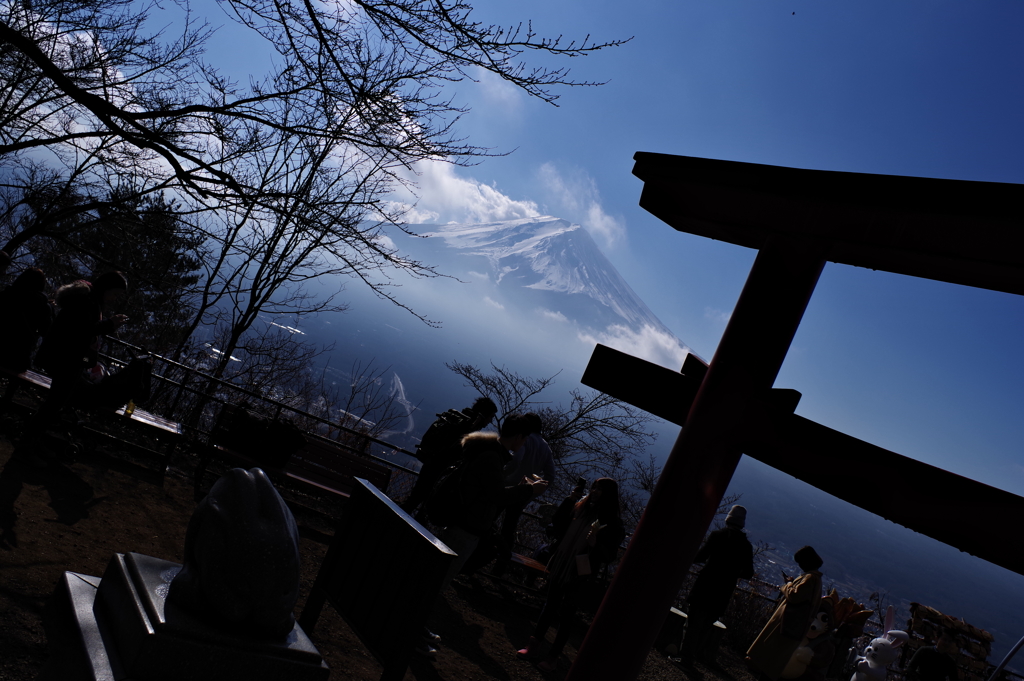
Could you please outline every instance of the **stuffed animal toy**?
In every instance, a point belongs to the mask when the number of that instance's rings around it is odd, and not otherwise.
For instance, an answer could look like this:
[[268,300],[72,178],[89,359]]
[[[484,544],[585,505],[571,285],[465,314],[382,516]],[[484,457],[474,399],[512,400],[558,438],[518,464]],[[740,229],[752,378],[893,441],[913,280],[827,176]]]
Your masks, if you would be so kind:
[[894,618],[893,606],[888,606],[883,629],[887,633],[883,636],[873,639],[865,649],[863,655],[856,659],[856,670],[850,681],[885,681],[888,666],[898,658],[898,648],[909,640],[908,633],[897,630],[891,630]]
[[834,590],[833,593],[821,599],[818,610],[807,631],[800,645],[796,648],[781,675],[782,679],[796,679],[804,677],[812,666],[816,668],[826,668],[834,654],[834,647],[829,640],[832,628],[834,603],[829,597],[834,595]]

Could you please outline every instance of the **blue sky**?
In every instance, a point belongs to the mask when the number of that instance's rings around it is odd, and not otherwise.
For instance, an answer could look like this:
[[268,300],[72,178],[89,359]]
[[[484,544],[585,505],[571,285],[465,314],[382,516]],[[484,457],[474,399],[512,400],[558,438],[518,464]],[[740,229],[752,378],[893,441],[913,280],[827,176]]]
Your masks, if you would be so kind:
[[[637,206],[642,183],[631,175],[633,152],[650,151],[805,168],[1024,183],[1024,86],[1024,4],[1015,2],[690,2],[622,4],[564,1],[516,4],[478,13],[481,19],[502,23],[529,16],[538,30],[601,39],[635,36],[629,44],[571,62],[576,78],[610,81],[602,87],[565,90],[557,108],[531,101],[490,78],[455,89],[474,108],[459,128],[475,142],[515,153],[468,168],[424,168],[418,214],[443,222],[518,216],[530,211],[567,218],[586,226],[633,288],[679,337],[703,356],[710,359],[753,260],[754,251],[675,232]],[[1024,369],[1018,337],[1024,323],[1024,298],[836,265],[827,266],[777,385],[802,391],[801,414],[870,442],[1024,495],[1022,392]]]

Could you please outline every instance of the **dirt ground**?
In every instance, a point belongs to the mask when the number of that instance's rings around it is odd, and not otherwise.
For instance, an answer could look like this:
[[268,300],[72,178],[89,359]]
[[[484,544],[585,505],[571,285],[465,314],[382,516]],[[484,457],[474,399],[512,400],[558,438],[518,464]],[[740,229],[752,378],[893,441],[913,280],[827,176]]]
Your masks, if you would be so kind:
[[[47,649],[47,602],[63,571],[101,576],[113,553],[133,551],[180,563],[187,522],[195,506],[190,467],[194,461],[186,454],[177,454],[167,475],[154,473],[158,466],[137,462],[117,452],[83,454],[66,451],[54,460],[25,462],[11,458],[13,447],[10,437],[0,433],[0,520],[7,516],[0,544],[0,680],[13,681],[36,678],[52,651]],[[417,659],[406,675],[406,681],[480,681],[491,678],[506,681],[535,681],[564,678],[584,632],[572,638],[554,673],[544,674],[531,663],[516,659],[514,650],[524,644],[541,604],[539,596],[513,584],[498,582],[486,576],[459,577],[447,591],[430,624],[444,640],[436,660]],[[382,669],[340,618],[328,605],[311,637],[331,668],[331,680],[377,681]],[[734,653],[723,648],[719,656],[720,667],[697,666],[685,672],[658,652],[651,652],[640,678],[649,681],[669,679],[751,681],[751,677]],[[304,604],[332,531],[330,521],[322,514],[307,513],[298,508],[303,566],[299,611]]]

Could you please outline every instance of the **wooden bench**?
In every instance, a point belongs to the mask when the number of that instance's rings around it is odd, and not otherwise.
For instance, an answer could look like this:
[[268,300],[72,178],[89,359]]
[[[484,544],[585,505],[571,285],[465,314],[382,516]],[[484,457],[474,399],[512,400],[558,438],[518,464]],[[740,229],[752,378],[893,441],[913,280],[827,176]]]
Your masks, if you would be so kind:
[[31,370],[27,370],[19,373],[0,368],[0,376],[7,378],[7,384],[2,401],[4,408],[10,405],[19,388],[24,385],[31,385],[46,390],[50,389],[51,383],[51,379],[47,376]]
[[328,601],[357,635],[369,651],[384,666],[381,681],[402,681],[415,647],[419,640],[455,553],[367,481],[359,479],[356,485],[302,611],[298,624],[311,636],[324,606]]
[[[157,438],[164,440],[166,444],[158,454],[162,456],[166,470],[171,454],[183,435],[183,427],[179,422],[136,408],[126,421],[138,426],[157,431]],[[4,409],[10,405],[19,387],[29,385],[48,391],[51,386],[51,378],[43,374],[31,370],[27,370],[16,374],[12,372],[0,369],[0,376],[7,378],[8,382],[3,399]],[[116,440],[122,444],[137,447],[136,443],[127,441],[101,429],[94,424],[86,423],[82,428],[89,433]],[[125,417],[125,409],[122,407],[112,412],[105,409],[93,409],[92,413],[98,416]],[[76,405],[72,405],[89,409],[91,405]],[[114,421],[114,423],[124,423],[124,421]]]
[[194,492],[197,499],[201,496],[202,482],[209,463],[215,459],[246,468],[260,467],[277,483],[293,482],[316,491],[324,491],[347,499],[355,485],[356,478],[364,478],[383,491],[387,490],[391,476],[391,469],[371,458],[346,449],[341,445],[308,433],[303,435],[304,444],[279,462],[271,462],[237,448],[233,421],[242,410],[231,405],[225,405],[203,451],[194,476]]
[[98,410],[92,412],[97,416],[105,416],[106,424],[115,426],[128,425],[134,428],[140,428],[153,435],[158,442],[162,443],[162,447],[155,449],[149,449],[133,441],[127,440],[104,428],[101,424],[88,422],[82,425],[83,429],[91,434],[115,441],[128,447],[155,453],[161,457],[163,462],[163,472],[166,472],[175,448],[184,438],[184,430],[182,424],[170,419],[146,411],[136,407],[130,415],[126,416],[124,406],[114,411]]
[[293,454],[284,470],[285,474],[292,479],[334,493],[349,496],[357,478],[364,478],[385,493],[390,482],[391,471],[388,467],[374,461],[368,457],[348,451],[328,441],[307,434],[305,447]]

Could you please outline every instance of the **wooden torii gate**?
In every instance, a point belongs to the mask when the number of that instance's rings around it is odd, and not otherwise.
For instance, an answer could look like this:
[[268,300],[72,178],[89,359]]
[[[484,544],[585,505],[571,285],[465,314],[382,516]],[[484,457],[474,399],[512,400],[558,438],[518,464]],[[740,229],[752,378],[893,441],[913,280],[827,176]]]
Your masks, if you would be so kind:
[[[1006,527],[1024,527],[1024,499],[852,438],[793,414],[799,393],[771,389],[825,263],[829,261],[1024,295],[1024,186],[1018,185],[805,170],[638,152],[633,173],[645,182],[640,205],[677,230],[758,249],[758,255],[709,367],[691,354],[680,374],[598,346],[583,382],[683,426],[607,594],[567,677],[568,681],[628,681],[635,679],[680,588],[743,452],[853,504],[1024,575],[1024,552],[1002,535]],[[1005,522],[961,526],[964,510]],[[857,470],[882,468],[887,475],[857,477]]]

